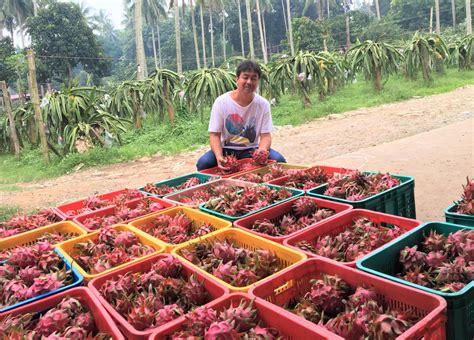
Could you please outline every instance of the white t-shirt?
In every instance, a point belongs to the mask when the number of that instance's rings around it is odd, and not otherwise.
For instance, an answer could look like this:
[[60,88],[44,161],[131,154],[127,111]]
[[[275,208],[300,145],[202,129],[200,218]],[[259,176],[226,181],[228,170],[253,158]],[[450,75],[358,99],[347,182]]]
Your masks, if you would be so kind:
[[221,143],[222,147],[236,150],[240,150],[258,147],[261,133],[268,133],[272,132],[273,128],[270,106],[269,102],[264,98],[256,93],[253,100],[247,107],[242,107],[231,98],[230,91],[216,98],[212,108],[208,132],[212,132],[221,133]]

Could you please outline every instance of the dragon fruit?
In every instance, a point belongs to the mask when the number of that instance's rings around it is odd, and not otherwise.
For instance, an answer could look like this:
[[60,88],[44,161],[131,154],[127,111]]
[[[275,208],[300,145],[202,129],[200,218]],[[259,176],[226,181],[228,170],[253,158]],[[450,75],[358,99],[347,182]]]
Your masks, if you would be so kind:
[[467,179],[467,183],[463,188],[463,193],[462,197],[460,201],[456,203],[456,212],[460,214],[474,215],[474,180],[469,180],[468,176]]
[[268,150],[262,149],[257,149],[252,153],[252,157],[253,161],[256,165],[263,166],[267,164],[268,162],[268,158],[269,154]]

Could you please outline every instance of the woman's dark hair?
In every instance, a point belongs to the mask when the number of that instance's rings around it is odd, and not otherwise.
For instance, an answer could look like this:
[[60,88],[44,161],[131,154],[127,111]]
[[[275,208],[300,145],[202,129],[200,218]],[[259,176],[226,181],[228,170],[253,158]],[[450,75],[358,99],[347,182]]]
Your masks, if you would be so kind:
[[255,72],[258,76],[259,80],[261,77],[261,70],[258,64],[255,62],[251,60],[245,60],[239,64],[237,68],[236,73],[237,78],[239,78],[240,74],[243,72]]

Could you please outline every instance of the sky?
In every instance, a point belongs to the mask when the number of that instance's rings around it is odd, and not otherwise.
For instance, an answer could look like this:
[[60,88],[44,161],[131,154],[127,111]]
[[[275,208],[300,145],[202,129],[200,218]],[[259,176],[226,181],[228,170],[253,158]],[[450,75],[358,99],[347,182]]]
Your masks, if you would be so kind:
[[86,7],[90,7],[94,12],[98,12],[102,9],[106,11],[109,15],[109,17],[112,21],[115,28],[121,28],[122,15],[123,11],[123,0],[74,0],[71,2],[81,3],[85,3]]

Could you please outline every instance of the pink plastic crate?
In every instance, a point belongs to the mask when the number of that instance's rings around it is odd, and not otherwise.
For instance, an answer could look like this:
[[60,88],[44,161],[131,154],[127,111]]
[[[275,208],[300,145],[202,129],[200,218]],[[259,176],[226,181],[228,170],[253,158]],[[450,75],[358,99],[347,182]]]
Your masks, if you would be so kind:
[[[223,178],[227,178],[232,177],[237,175],[241,175],[247,172],[263,167],[263,166],[256,165],[243,171],[236,172],[225,175],[219,174],[220,168],[216,166],[216,167],[211,168],[199,171],[201,173],[215,175],[217,175]],[[242,164],[249,163],[253,163],[253,159],[251,158],[244,158],[237,161]],[[271,164],[277,162],[274,160],[268,160],[268,164]]]
[[62,299],[68,296],[79,300],[86,305],[93,315],[93,317],[99,331],[110,335],[114,340],[123,340],[125,339],[112,319],[102,305],[98,302],[96,298],[88,288],[83,287],[79,287],[68,290],[62,292],[36,301],[4,313],[0,313],[0,320],[9,315],[15,315],[31,313],[41,313],[53,308],[62,301]]
[[[306,229],[294,236],[288,238],[282,243],[285,245],[302,252],[311,257],[321,257],[308,251],[302,250],[294,245],[301,241],[307,241],[310,243],[319,237],[323,237],[327,235],[335,236],[344,231],[350,226],[352,225],[354,220],[362,217],[366,217],[374,222],[389,225],[396,225],[405,233],[419,226],[423,222],[416,220],[367,210],[359,209],[355,209],[346,212],[331,220],[325,221],[318,225]],[[355,268],[357,260],[349,262],[340,262],[344,264]],[[371,250],[374,251],[381,247]]]
[[[106,216],[113,215],[116,208],[115,206],[110,206],[105,208],[104,208],[76,216],[73,220],[75,223],[87,231],[90,232],[96,231],[96,229],[90,229],[86,227],[84,223],[88,218],[95,217],[102,217]],[[155,197],[149,196],[143,198],[157,203],[160,203],[163,207],[163,209],[158,211],[147,213],[149,214],[142,215],[132,219],[120,222],[119,223],[123,224],[127,224],[135,220],[149,215],[154,213],[163,211],[170,208],[174,207],[176,204],[170,201]],[[135,199],[135,200],[127,202],[125,205],[127,207],[133,209],[139,204],[141,199]]]
[[352,205],[338,203],[322,199],[310,198],[321,208],[328,208],[334,210],[336,213],[332,216],[289,235],[281,236],[271,236],[267,234],[254,231],[251,228],[254,222],[258,220],[268,219],[273,222],[275,222],[282,216],[291,211],[294,202],[303,196],[299,196],[290,200],[267,209],[242,219],[240,219],[234,222],[234,226],[247,231],[251,233],[276,242],[280,243],[292,236],[299,234],[310,227],[319,225],[322,223],[338,217],[342,213],[352,209]]
[[[363,286],[372,288],[390,306],[405,310],[410,310],[422,318],[405,332],[395,339],[409,339],[440,340],[445,339],[446,307],[446,301],[440,297],[357,270],[323,258],[313,258],[300,263],[285,270],[270,280],[258,284],[250,290],[249,294],[262,299],[267,306],[282,315],[291,315],[297,318],[297,322],[308,327],[321,327],[282,308],[292,299],[300,297],[310,289],[311,285],[310,281],[314,279],[320,279],[323,274],[336,275],[353,287]],[[344,339],[332,332],[330,339]]]
[[[116,311],[114,307],[107,302],[105,298],[102,297],[99,291],[100,287],[108,280],[125,274],[128,272],[141,272],[150,270],[153,264],[161,259],[172,257],[168,254],[159,254],[131,265],[109,273],[103,276],[91,280],[88,285],[94,295],[118,324],[123,333],[130,339],[146,339],[154,332],[162,329],[171,325],[178,324],[185,319],[183,315],[169,323],[153,329],[142,331],[136,329],[122,316]],[[196,274],[199,281],[203,281],[205,287],[211,296],[211,302],[205,305],[210,305],[215,300],[229,294],[229,290],[222,285],[197,271],[187,264],[182,261],[183,267],[183,272],[186,277]]]
[[[62,217],[70,220],[77,216],[77,214],[74,214],[74,211],[84,208],[84,204],[86,199],[74,202],[58,206],[58,207],[54,208],[57,213]],[[137,191],[137,196],[129,200],[129,201],[145,196],[142,192],[134,189],[124,189],[116,191],[96,196],[102,200],[107,200],[111,203],[106,206],[110,206],[114,205],[112,201],[118,196],[125,193],[130,190]],[[105,208],[105,206],[101,208]]]
[[[294,315],[284,315],[272,306],[259,299],[255,299],[254,306],[256,306],[258,318],[263,322],[263,326],[278,329],[285,339],[306,339],[311,340],[330,339],[334,335],[321,327],[314,327],[301,324]],[[235,293],[221,298],[207,305],[220,312],[231,306],[237,306],[243,299],[247,305],[253,299],[250,295],[242,293]],[[181,329],[181,325],[184,323],[184,319],[179,322],[162,329],[151,335],[150,340],[155,340],[170,339],[171,334]]]

